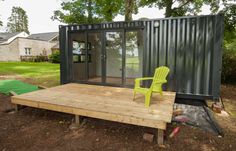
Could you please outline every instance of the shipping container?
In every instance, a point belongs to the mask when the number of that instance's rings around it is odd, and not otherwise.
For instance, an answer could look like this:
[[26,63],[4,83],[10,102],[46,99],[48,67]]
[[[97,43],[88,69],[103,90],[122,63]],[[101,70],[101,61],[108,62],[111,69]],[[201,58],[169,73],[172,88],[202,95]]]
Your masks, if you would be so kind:
[[[124,87],[133,87],[135,78],[140,77],[148,77],[153,76],[154,69],[160,66],[166,66],[170,68],[170,72],[168,76],[168,82],[164,87],[165,90],[176,92],[178,98],[203,99],[210,99],[215,100],[219,99],[220,92],[222,61],[222,51],[223,29],[224,26],[223,15],[193,16],[175,17],[159,19],[131,21],[132,22],[116,22],[96,24],[67,25],[63,26],[59,26],[61,63],[61,84],[73,82]],[[148,87],[151,82],[148,82],[143,85]]]

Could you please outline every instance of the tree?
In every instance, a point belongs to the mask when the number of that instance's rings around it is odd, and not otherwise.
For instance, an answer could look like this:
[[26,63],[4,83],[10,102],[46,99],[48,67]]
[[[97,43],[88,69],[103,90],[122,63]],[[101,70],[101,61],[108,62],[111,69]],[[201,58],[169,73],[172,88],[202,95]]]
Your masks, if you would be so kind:
[[61,5],[63,11],[59,10],[54,11],[54,15],[52,16],[52,20],[57,20],[61,22],[73,24],[74,23],[95,23],[100,21],[100,18],[96,16],[96,15],[93,9],[94,5],[94,0],[85,0],[87,1],[79,0],[73,0],[70,2],[62,2]]
[[61,5],[61,9],[63,10],[58,10],[54,11],[54,15],[52,16],[52,20],[57,20],[61,22],[72,24],[75,23],[75,24],[90,23],[99,23],[104,21],[111,22],[114,18],[116,15],[120,14],[125,15],[125,21],[131,21],[132,19],[132,14],[134,14],[138,12],[138,0],[113,0],[115,1],[109,0],[71,0],[73,1],[66,2],[62,2]]
[[109,0],[96,0],[96,13],[103,18],[104,22],[105,21],[111,22],[114,18],[115,16],[119,14],[122,8],[123,4],[123,0],[113,0],[115,1]]
[[165,9],[165,17],[176,16],[182,16],[187,14],[187,13],[191,15],[192,14],[196,15],[196,14],[200,12],[201,8],[204,4],[210,5],[212,13],[216,13],[218,11],[220,2],[219,1],[207,0],[141,0],[140,2],[140,6],[150,6],[148,7],[156,6],[160,9]]
[[222,13],[224,16],[224,38],[225,42],[229,43],[233,41],[235,41],[236,35],[236,5],[225,5],[224,9],[221,11],[219,12]]
[[[0,26],[3,26],[3,23],[0,19]],[[0,0],[0,1],[4,1],[2,0]]]
[[104,21],[112,21],[112,20],[119,12],[121,8],[122,4],[122,0],[111,1],[109,0],[71,0],[73,1],[66,2],[62,2],[61,4],[62,8],[61,9],[63,10],[58,10],[54,11],[54,15],[52,16],[52,20],[57,20],[61,22],[73,24],[74,23],[80,24],[85,23],[98,23]]
[[132,21],[133,19],[132,18],[132,14],[137,14],[138,12],[138,7],[137,0],[125,0],[125,4],[124,2],[125,6],[124,5],[125,9],[125,13],[124,11],[125,17],[125,21]]
[[10,32],[21,32],[23,31],[29,34],[28,25],[28,17],[25,11],[26,10],[24,10],[20,7],[13,7],[12,9],[12,13],[10,17],[8,18],[7,29]]

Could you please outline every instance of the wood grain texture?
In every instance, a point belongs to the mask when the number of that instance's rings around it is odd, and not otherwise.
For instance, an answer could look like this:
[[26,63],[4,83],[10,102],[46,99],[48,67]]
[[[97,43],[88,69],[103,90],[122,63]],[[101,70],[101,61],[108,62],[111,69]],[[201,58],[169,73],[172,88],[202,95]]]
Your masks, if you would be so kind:
[[149,108],[145,108],[144,103],[144,96],[140,94],[139,96],[138,93],[134,102],[133,99],[133,90],[128,88],[123,88],[103,86],[90,85],[82,84],[76,84],[72,83],[55,87],[32,92],[12,97],[12,103],[17,104],[56,111],[68,113],[78,115],[91,117],[108,120],[131,124],[150,127],[162,129],[166,129],[166,123],[171,122],[171,119],[173,110],[173,106],[175,98],[175,92],[164,92],[162,97],[158,94],[154,94],[151,100],[151,104]]

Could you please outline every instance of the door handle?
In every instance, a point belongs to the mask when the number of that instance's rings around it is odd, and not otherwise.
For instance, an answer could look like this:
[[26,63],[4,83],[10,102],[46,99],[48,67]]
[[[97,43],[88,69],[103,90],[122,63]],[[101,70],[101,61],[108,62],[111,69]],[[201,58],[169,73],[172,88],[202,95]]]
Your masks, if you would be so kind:
[[106,55],[100,55],[101,59],[106,59]]

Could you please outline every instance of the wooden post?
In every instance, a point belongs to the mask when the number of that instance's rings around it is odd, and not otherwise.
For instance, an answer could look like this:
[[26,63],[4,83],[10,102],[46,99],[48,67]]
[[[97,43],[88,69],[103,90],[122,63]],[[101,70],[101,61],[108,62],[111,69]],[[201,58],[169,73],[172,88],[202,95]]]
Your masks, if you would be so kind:
[[157,141],[159,146],[162,146],[163,145],[164,137],[164,130],[160,129],[158,129]]
[[[18,112],[19,110],[19,105],[15,104],[14,106],[15,112]],[[17,94],[13,91],[11,91],[9,92],[11,96],[16,96]]]
[[76,125],[80,125],[81,121],[80,116],[79,115],[75,115],[75,123]]
[[19,105],[16,104],[14,105],[15,111],[16,112],[20,111],[19,110]]
[[13,91],[11,91],[9,92],[11,96],[16,96],[17,94]]
[[40,85],[38,85],[38,88],[41,89],[47,89],[47,87]]

